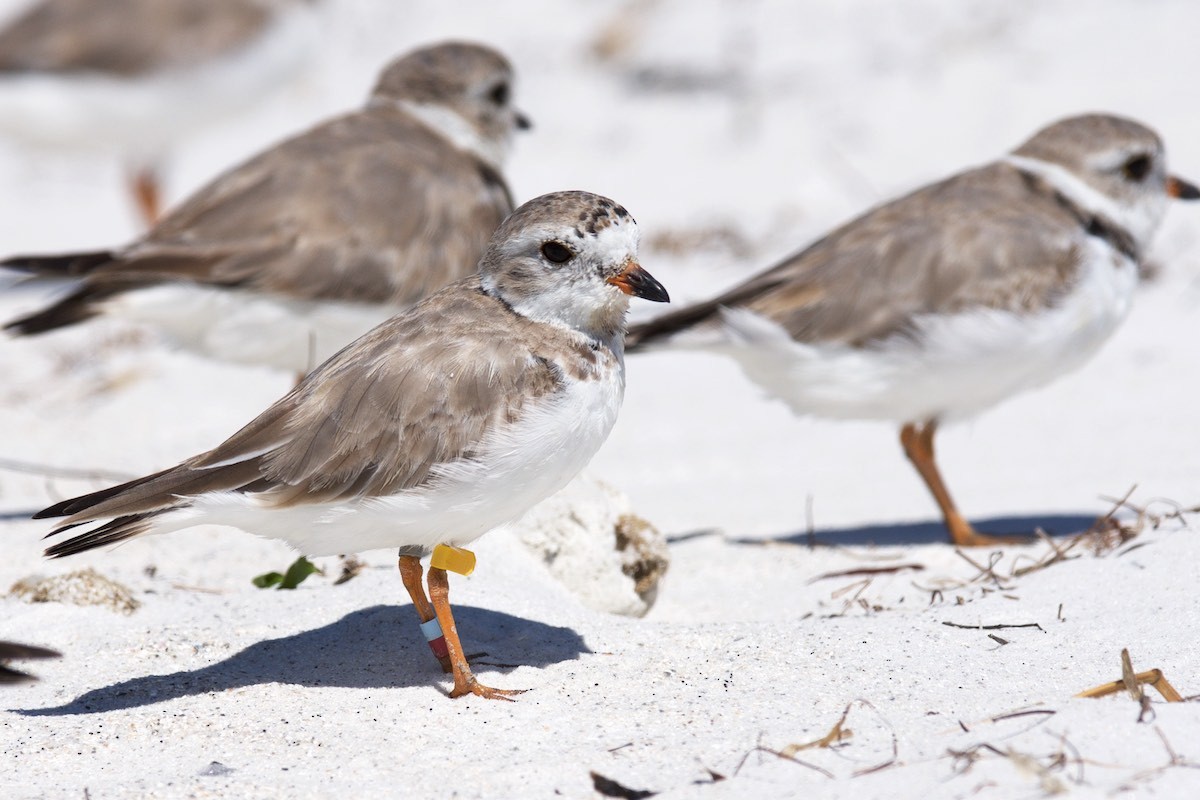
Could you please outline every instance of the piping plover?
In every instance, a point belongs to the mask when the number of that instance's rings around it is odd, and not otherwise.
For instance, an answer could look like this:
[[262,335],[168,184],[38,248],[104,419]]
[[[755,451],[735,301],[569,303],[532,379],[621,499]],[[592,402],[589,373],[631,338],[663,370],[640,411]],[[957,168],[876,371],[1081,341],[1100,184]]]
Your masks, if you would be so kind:
[[1005,158],[954,176],[869,211],[771,269],[717,297],[631,328],[628,349],[661,343],[718,350],[735,358],[749,378],[802,414],[901,422],[901,445],[939,504],[954,543],[965,545],[988,543],[957,510],[934,462],[933,437],[941,421],[972,415],[1018,392],[1045,384],[1084,363],[1120,324],[1130,308],[1140,261],[1164,214],[1168,198],[1197,199],[1200,190],[1167,173],[1160,136],[1140,123],[1110,115],[1093,114],[1065,119],[1044,128]]
[[34,335],[104,314],[151,324],[184,346],[217,359],[274,366],[303,373],[391,315],[446,284],[470,274],[494,230],[512,209],[511,196],[499,170],[514,132],[530,124],[512,105],[512,70],[505,58],[486,46],[453,42],[418,49],[385,68],[365,109],[333,120],[276,146],[212,181],[132,244],[118,251],[9,258],[3,266],[45,274],[82,276],[82,284],[59,302],[5,326],[12,333]]
[[201,126],[247,109],[299,72],[317,41],[318,25],[306,0],[38,0],[0,30],[0,132],[37,145],[112,151],[125,160],[138,209],[150,224],[157,216],[159,204],[159,164],[173,144]]
[[138,536],[219,523],[287,541],[306,555],[323,555],[399,546],[401,575],[423,622],[440,624],[455,682],[452,695],[506,696],[478,683],[472,675],[453,627],[445,569],[431,565],[428,579],[432,606],[422,590],[420,555],[434,547],[465,545],[496,526],[514,519],[561,488],[582,469],[605,440],[617,416],[624,389],[623,336],[630,295],[666,302],[667,291],[637,264],[638,227],[626,210],[607,199],[583,191],[542,195],[520,207],[497,229],[475,275],[450,285],[363,336],[315,370],[294,389],[218,447],[162,472],[51,506],[36,517],[67,517],[51,535],[92,522],[110,520],[48,548],[47,556],[64,556]]

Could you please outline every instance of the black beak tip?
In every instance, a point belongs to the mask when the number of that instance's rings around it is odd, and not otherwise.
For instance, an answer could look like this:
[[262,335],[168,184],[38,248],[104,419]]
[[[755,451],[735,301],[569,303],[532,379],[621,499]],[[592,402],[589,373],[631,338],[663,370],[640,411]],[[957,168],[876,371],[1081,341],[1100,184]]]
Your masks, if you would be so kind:
[[1200,199],[1200,188],[1188,182],[1176,179],[1179,185],[1179,190],[1178,199],[1185,200],[1195,200]]
[[518,130],[530,130],[533,126],[531,119],[523,113],[518,111],[515,116],[515,124]]
[[669,303],[670,299],[666,288],[656,279],[644,270],[640,270],[635,280],[630,281],[636,297],[655,302]]
[[651,293],[643,295],[643,298],[655,302],[666,303],[670,303],[670,299],[669,294],[665,288],[660,285],[657,285],[655,291]]

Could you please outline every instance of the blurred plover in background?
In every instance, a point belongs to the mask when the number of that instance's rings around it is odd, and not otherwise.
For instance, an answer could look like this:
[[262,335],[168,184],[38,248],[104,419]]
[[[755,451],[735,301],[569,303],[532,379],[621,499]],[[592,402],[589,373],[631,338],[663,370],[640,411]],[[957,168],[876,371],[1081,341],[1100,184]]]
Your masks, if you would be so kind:
[[873,209],[767,271],[714,298],[631,328],[629,349],[664,344],[713,350],[731,355],[749,378],[799,413],[837,418],[891,420],[901,423],[901,445],[936,500],[954,543],[980,546],[995,540],[976,531],[957,509],[934,461],[934,436],[941,422],[971,416],[1021,391],[1041,386],[1082,365],[1114,331],[1129,311],[1141,261],[1171,198],[1197,199],[1198,188],[1167,173],[1163,144],[1155,131],[1127,118],[1096,114],[1065,119],[1044,128],[1006,157],[960,174]]
[[666,302],[667,291],[637,264],[638,227],[624,207],[588,192],[562,192],[539,197],[518,208],[494,234],[476,275],[460,280],[371,331],[311,373],[298,386],[218,447],[159,473],[53,505],[36,516],[66,518],[53,534],[97,521],[102,524],[51,546],[46,555],[64,556],[139,536],[210,524],[227,525],[287,541],[309,556],[399,547],[403,581],[424,624],[436,619],[446,642],[455,683],[452,695],[508,696],[475,681],[463,653],[450,610],[445,569],[431,565],[428,580],[432,604],[421,586],[420,556],[437,545],[464,546],[496,526],[514,520],[567,484],[594,456],[615,423],[624,393],[623,337],[630,295]]
[[513,72],[506,58],[488,47],[453,41],[418,49],[392,62],[383,71],[364,109],[325,122],[224,173],[178,206],[142,237],[121,250],[10,258],[1,265],[45,276],[82,277],[81,285],[49,307],[7,324],[8,332],[25,336],[68,326],[102,314],[144,323],[163,331],[178,344],[213,358],[251,364],[263,364],[303,373],[381,321],[446,284],[474,272],[489,237],[514,206],[500,170],[514,134],[530,123],[513,105]]
[[247,109],[297,76],[315,46],[318,26],[308,0],[40,0],[25,8],[0,31],[0,134],[29,144],[73,150],[104,150],[122,159],[137,208],[148,225],[157,218],[161,206],[160,167],[175,144],[201,127]]

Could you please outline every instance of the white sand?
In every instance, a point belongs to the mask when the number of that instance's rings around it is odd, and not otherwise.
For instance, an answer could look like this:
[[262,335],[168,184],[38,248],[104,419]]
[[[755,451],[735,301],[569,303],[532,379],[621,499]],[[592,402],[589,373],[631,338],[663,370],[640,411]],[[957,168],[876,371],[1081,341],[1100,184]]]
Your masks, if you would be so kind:
[[[1077,545],[1069,561],[1008,578],[1049,551],[1046,544],[1007,549],[990,580],[944,545],[934,508],[886,425],[800,421],[750,387],[729,362],[670,353],[631,359],[624,415],[593,471],[631,496],[633,508],[673,537],[671,569],[647,618],[631,619],[588,610],[507,532],[481,539],[475,576],[451,580],[460,631],[485,683],[531,689],[514,704],[444,697],[448,685],[422,641],[388,551],[365,554],[370,568],[343,586],[316,575],[294,592],[258,591],[249,579],[293,560],[285,546],[233,531],[205,528],[51,563],[40,560],[42,522],[3,521],[0,591],[25,576],[91,568],[129,587],[142,605],[134,613],[0,598],[0,637],[62,649],[63,660],[29,665],[43,680],[1,693],[0,798],[412,796],[593,797],[589,771],[669,797],[1026,798],[1066,790],[1078,796],[1195,797],[1200,780],[1200,705],[1154,702],[1144,722],[1130,698],[1077,699],[1075,693],[1120,676],[1119,650],[1129,648],[1137,671],[1159,667],[1184,696],[1200,694],[1200,543],[1187,518],[1169,519],[1100,557]],[[865,205],[1005,151],[1052,118],[1094,108],[1128,113],[1160,129],[1177,173],[1200,181],[1200,122],[1193,83],[1200,70],[1195,3],[1073,3],[827,2],[798,12],[790,2],[729,2],[529,3],[505,16],[498,3],[403,4],[333,1],[326,56],[304,89],[199,138],[180,155],[171,193],[177,197],[264,142],[361,98],[387,56],[447,36],[483,38],[511,54],[522,78],[517,97],[538,126],[518,144],[511,174],[518,198],[575,186],[609,194],[631,208],[648,238],[725,226],[745,239],[748,253],[713,245],[672,255],[646,247],[642,261],[681,301],[707,295],[796,248]],[[961,507],[985,527],[1078,530],[1136,483],[1135,501],[1200,502],[1196,361],[1200,204],[1173,208],[1153,253],[1164,274],[1141,292],[1129,322],[1085,370],[942,435],[940,458]],[[0,457],[142,474],[214,444],[285,390],[290,376],[207,363],[107,324],[32,341],[0,341]],[[132,216],[113,187],[116,166],[79,156],[45,164],[0,144],[0,249],[8,252],[116,244],[132,234]],[[104,484],[0,471],[0,511],[27,510]],[[763,753],[822,738],[847,709],[852,738],[835,747],[797,752],[807,766]],[[0,295],[2,318],[43,302],[44,288]],[[823,574],[899,565],[921,566],[872,576]],[[834,547],[805,547],[809,497],[817,539]],[[618,53],[604,62],[590,54],[600,39]],[[945,624],[1040,626],[970,630]]]

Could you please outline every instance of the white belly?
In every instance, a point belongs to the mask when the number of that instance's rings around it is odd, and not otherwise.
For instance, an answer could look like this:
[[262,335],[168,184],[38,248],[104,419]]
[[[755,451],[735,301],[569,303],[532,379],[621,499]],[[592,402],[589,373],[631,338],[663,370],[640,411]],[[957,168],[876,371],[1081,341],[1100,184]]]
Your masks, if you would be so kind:
[[267,510],[253,495],[222,493],[198,497],[190,508],[158,517],[151,533],[165,532],[201,524],[225,524],[267,537],[283,539],[306,555],[328,555],[405,546],[431,548],[438,543],[465,545],[495,527],[517,519],[535,505],[561,489],[583,469],[605,441],[617,417],[624,390],[624,365],[592,381],[569,383],[554,402],[523,414],[515,424],[491,437],[478,460],[438,468],[439,478],[427,488],[385,498]]
[[234,289],[222,289],[186,283],[172,283],[126,292],[104,303],[105,314],[159,329],[179,346],[211,358],[238,363],[267,366],[303,374],[402,309],[391,306],[344,302],[292,300],[273,295]]
[[717,348],[733,356],[750,378],[800,413],[839,418],[892,420],[902,422],[970,416],[1022,391],[1040,386],[1084,364],[1128,315],[1137,278],[1136,264],[1098,240],[1090,239],[1091,252],[1072,291],[1054,308],[1026,315],[990,310],[979,310],[947,316],[930,315],[917,321],[916,336],[896,336],[869,348],[801,344],[792,340],[782,328],[755,314],[740,309],[724,310],[727,342]]

